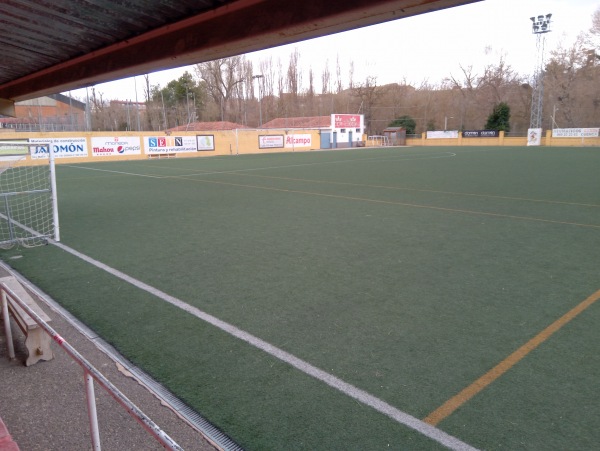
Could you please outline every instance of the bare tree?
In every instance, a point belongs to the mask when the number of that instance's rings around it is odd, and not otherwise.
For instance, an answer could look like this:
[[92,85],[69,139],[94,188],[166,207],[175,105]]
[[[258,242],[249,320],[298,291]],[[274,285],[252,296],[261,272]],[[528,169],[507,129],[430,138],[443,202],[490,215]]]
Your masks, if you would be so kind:
[[591,55],[585,35],[581,35],[570,48],[561,46],[551,52],[551,58],[546,67],[545,85],[546,83],[545,97],[546,103],[552,105],[552,126],[571,127],[580,127],[595,126],[600,120],[600,93],[598,89],[598,77],[600,69],[595,63],[595,55]]
[[238,84],[244,82],[244,62],[245,58],[242,56],[235,56],[230,58],[219,59],[212,61],[197,64],[195,68],[198,77],[206,83],[206,87],[208,94],[220,108],[220,114],[221,120],[229,120],[231,115],[231,111],[230,101]]
[[465,129],[467,123],[470,128],[470,106],[474,103],[475,99],[476,91],[478,87],[478,76],[473,71],[472,66],[465,67],[460,64],[461,76],[459,77],[451,74],[445,81],[449,83],[452,90],[459,93],[460,97],[459,106],[460,104],[460,129]]
[[308,115],[312,116],[316,115],[315,104],[315,95],[316,97],[314,82],[314,73],[312,67],[310,67],[308,73],[308,86],[305,96],[306,94],[307,101]]
[[302,74],[299,65],[299,60],[300,56],[297,47],[291,54],[289,60],[286,80],[287,92],[292,95],[293,98],[296,98],[300,92],[301,88]]
[[327,59],[325,62],[325,66],[322,72],[321,78],[322,84],[322,94],[326,94],[331,92],[331,74],[329,68],[329,62]]
[[336,93],[339,94],[342,92],[343,88],[343,82],[341,72],[341,68],[340,64],[339,55],[337,55],[336,60]]
[[348,80],[348,85],[349,89],[352,89],[354,84],[354,71],[355,73],[354,61],[350,61],[349,65]]
[[274,117],[275,107],[275,85],[277,76],[273,61],[274,60],[270,57],[266,60],[264,60],[259,63],[260,73],[264,77],[260,79],[259,91],[262,115],[263,122],[267,122],[270,118]]
[[592,17],[592,24],[588,34],[587,35],[587,41],[586,43],[589,48],[594,50],[594,57],[596,61],[600,60],[600,6],[594,13]]
[[354,88],[351,91],[351,95],[360,100],[359,112],[364,113],[365,126],[367,133],[371,132],[375,125],[371,123],[373,115],[373,108],[384,93],[380,90],[378,90],[376,77],[368,76],[364,82],[355,84]]
[[497,64],[490,64],[485,67],[483,74],[480,78],[479,83],[479,88],[483,91],[486,98],[494,104],[496,104],[507,101],[507,96],[512,87],[523,83],[523,77],[519,76],[505,60],[502,54]]

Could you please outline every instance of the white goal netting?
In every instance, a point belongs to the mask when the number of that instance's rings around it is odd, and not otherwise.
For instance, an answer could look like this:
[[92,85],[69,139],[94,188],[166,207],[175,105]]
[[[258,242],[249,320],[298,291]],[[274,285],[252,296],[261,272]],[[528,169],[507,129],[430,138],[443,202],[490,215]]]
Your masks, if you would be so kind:
[[8,249],[16,246],[31,247],[47,244],[49,239],[57,239],[58,225],[58,219],[56,207],[56,187],[54,175],[53,159],[49,153],[49,161],[44,164],[30,164],[26,157],[31,146],[45,147],[45,151],[49,151],[49,146],[45,144],[31,144],[26,142],[0,141],[0,248]]

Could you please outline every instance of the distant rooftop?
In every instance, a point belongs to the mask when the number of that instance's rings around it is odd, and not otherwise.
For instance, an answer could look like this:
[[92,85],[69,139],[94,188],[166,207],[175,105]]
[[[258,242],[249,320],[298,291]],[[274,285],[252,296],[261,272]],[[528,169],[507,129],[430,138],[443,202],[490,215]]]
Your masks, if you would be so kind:
[[247,129],[251,127],[231,122],[225,121],[218,121],[216,122],[194,122],[189,124],[176,127],[168,129],[171,131],[213,131],[224,130]]
[[326,116],[301,117],[279,118],[274,119],[262,125],[261,128],[285,129],[286,128],[331,128],[331,116]]

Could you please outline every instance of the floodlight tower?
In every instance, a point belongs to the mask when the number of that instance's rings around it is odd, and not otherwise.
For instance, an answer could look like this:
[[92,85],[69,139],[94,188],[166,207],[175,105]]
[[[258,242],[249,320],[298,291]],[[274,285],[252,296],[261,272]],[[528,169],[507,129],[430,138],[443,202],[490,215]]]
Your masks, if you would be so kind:
[[545,37],[546,33],[550,32],[550,26],[552,14],[547,14],[529,18],[532,22],[532,33],[536,35],[536,64],[534,73],[530,125],[530,129],[537,129],[542,128],[543,92],[544,62],[544,57]]

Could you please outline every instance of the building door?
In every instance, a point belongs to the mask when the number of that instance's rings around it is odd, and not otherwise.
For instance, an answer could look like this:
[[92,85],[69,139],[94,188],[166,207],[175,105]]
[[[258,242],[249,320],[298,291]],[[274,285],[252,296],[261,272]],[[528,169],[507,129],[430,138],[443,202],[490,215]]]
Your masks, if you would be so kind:
[[321,131],[320,146],[321,149],[327,149],[331,148],[331,133],[328,131]]

